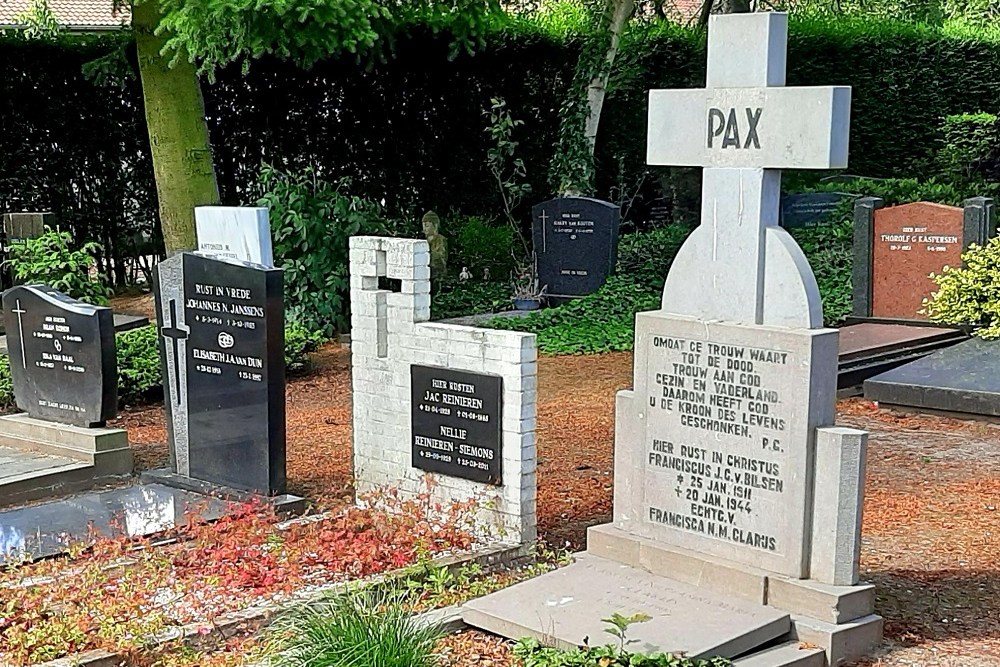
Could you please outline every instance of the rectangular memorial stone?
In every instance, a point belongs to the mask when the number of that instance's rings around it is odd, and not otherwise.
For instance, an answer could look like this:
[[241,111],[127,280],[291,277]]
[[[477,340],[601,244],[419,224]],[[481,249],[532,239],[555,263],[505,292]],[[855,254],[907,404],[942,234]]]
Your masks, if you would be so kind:
[[3,214],[3,227],[7,241],[16,241],[36,238],[42,235],[46,225],[52,226],[52,213],[34,212],[20,212]]
[[584,296],[598,290],[613,271],[617,258],[618,235],[620,219],[620,208],[611,203],[585,197],[559,197],[533,206],[533,243],[536,255],[539,285],[547,287],[547,294],[554,296]]
[[18,408],[39,419],[86,427],[102,425],[117,415],[117,364],[112,309],[80,302],[44,285],[15,286],[2,294],[13,388]]
[[632,440],[616,442],[616,474],[623,474],[630,483],[615,486],[616,523],[631,533],[747,565],[797,577],[808,574],[808,534],[812,453],[816,427],[833,423],[837,350],[837,331],[824,329],[802,330],[707,323],[667,316],[661,313],[637,314],[635,400],[640,425]]
[[200,206],[195,208],[195,216],[199,253],[219,257],[233,259],[269,267],[274,266],[268,209],[261,207]]
[[992,224],[992,200],[979,198],[967,201],[964,209],[930,202],[919,202],[883,208],[881,199],[865,198],[856,203],[855,215],[854,315],[858,317],[926,321],[927,317],[922,312],[924,299],[930,297],[937,288],[928,275],[942,272],[945,266],[961,266],[961,255],[971,243],[984,244],[994,232]]
[[503,384],[502,377],[427,366],[411,365],[412,465],[416,468],[485,483],[500,485],[502,481],[502,408]]
[[285,492],[284,313],[282,303],[282,270],[184,252],[163,261],[156,268],[156,307],[161,336],[161,352],[172,463],[177,474],[230,487],[274,495]]
[[837,222],[832,215],[844,201],[854,199],[855,195],[837,192],[816,192],[787,195],[781,201],[780,225],[787,229],[813,227]]

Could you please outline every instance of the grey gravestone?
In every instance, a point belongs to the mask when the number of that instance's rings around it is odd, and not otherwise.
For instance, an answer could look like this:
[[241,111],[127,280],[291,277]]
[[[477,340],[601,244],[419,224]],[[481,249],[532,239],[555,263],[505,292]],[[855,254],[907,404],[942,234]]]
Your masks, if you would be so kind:
[[102,425],[117,414],[117,365],[112,309],[80,302],[44,285],[26,285],[11,288],[2,294],[13,388],[18,408],[39,419],[86,427]]
[[260,207],[200,206],[195,208],[195,218],[199,253],[206,255],[232,259],[270,267],[274,265],[268,209]]
[[174,472],[180,475],[229,487],[273,495],[285,493],[285,423],[283,275],[281,270],[183,252],[160,263],[155,270],[157,320],[160,328],[165,398]]
[[620,219],[620,207],[610,203],[585,197],[559,197],[533,206],[533,245],[535,250],[539,285],[545,287],[548,296],[563,297],[585,296],[597,291],[613,271],[617,258],[618,235]]
[[[587,558],[521,585],[463,605],[465,619],[494,632],[531,635],[574,645],[595,628],[593,619],[613,610],[626,614],[649,611],[667,647],[732,657],[770,646],[788,619],[782,615],[750,617],[737,598],[749,599],[757,610],[769,605],[768,582],[785,583],[800,595],[782,602],[782,612],[793,612],[791,638],[824,645],[830,664],[844,664],[863,654],[881,633],[881,621],[865,603],[847,626],[831,627],[829,634],[809,633],[810,591],[825,590],[833,607],[852,594],[871,601],[871,587],[857,586],[866,433],[834,427],[837,374],[837,331],[824,328],[820,294],[808,262],[788,232],[778,226],[781,169],[836,169],[846,167],[851,89],[843,87],[785,88],[787,14],[772,12],[711,17],[706,89],[649,91],[647,163],[704,167],[701,223],[686,240],[669,270],[659,311],[636,314],[634,389],[618,392],[616,403],[613,524],[590,529]],[[715,619],[673,637],[667,634],[674,624],[702,618]],[[668,584],[689,580],[699,588],[681,598]],[[667,579],[662,593],[642,581],[651,574]]]
[[411,364],[412,464],[416,468],[485,483],[500,485],[502,481],[502,413],[503,380],[499,376]]
[[816,192],[786,195],[782,198],[780,223],[783,228],[790,229],[808,227],[814,227],[837,222],[832,215],[844,201],[854,199],[856,195],[838,192]]
[[52,213],[21,212],[4,214],[3,219],[3,227],[7,241],[18,241],[36,238],[42,235],[46,225],[52,226]]

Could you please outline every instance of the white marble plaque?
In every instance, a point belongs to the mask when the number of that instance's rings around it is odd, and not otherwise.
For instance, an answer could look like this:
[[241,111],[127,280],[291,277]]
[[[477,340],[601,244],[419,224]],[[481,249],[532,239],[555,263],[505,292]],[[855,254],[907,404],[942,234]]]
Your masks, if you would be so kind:
[[708,323],[644,312],[637,316],[636,381],[632,414],[637,415],[633,442],[617,442],[632,451],[620,452],[616,465],[630,466],[634,475],[625,505],[615,511],[621,527],[637,535],[796,577],[807,575],[813,452],[815,427],[833,422],[833,384],[829,379],[836,376],[837,335],[835,330],[801,330]]
[[243,261],[268,267],[274,267],[268,210],[262,207],[240,207],[204,206],[195,208],[195,217],[198,242],[198,252],[201,254]]

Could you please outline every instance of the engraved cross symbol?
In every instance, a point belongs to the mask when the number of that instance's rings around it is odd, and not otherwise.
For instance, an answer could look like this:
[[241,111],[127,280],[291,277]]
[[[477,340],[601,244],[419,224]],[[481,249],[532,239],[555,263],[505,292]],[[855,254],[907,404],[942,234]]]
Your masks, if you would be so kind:
[[160,327],[161,336],[170,339],[172,348],[175,383],[175,391],[177,404],[181,404],[181,384],[179,360],[179,341],[187,339],[189,335],[189,329],[177,326],[176,300],[172,299],[169,301],[170,321],[167,326]]
[[[710,19],[706,89],[651,90],[649,94],[647,161],[650,165],[703,167],[701,223],[672,266],[663,295],[663,308],[670,313],[707,320],[800,327],[821,327],[822,313],[815,281],[804,257],[791,239],[778,228],[781,169],[835,169],[847,166],[851,91],[849,87],[786,87],[787,13],[771,12],[714,16]],[[781,268],[772,276],[777,284],[765,285],[765,259]],[[692,295],[691,285],[702,287]]]
[[546,229],[546,223],[548,218],[547,213],[543,208],[540,218],[542,223],[542,237],[543,243],[542,252],[544,253],[546,250],[546,238],[547,234]]
[[20,300],[16,299],[16,307],[11,312],[16,313],[18,318],[18,323],[19,337],[22,361],[22,367],[26,369],[26,361],[23,328],[22,315],[27,312],[21,307]]

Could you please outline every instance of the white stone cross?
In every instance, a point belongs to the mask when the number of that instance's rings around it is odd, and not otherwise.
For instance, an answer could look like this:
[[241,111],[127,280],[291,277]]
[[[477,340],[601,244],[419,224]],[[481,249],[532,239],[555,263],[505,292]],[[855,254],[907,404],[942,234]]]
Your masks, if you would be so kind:
[[647,161],[650,165],[703,166],[701,223],[682,248],[672,266],[664,289],[663,310],[671,314],[738,323],[813,328],[822,327],[822,308],[816,282],[801,250],[778,225],[780,198],[780,169],[833,169],[847,166],[850,108],[850,87],[816,87],[784,88],[786,71],[787,14],[773,12],[712,16],[709,24],[707,88],[649,91]]

